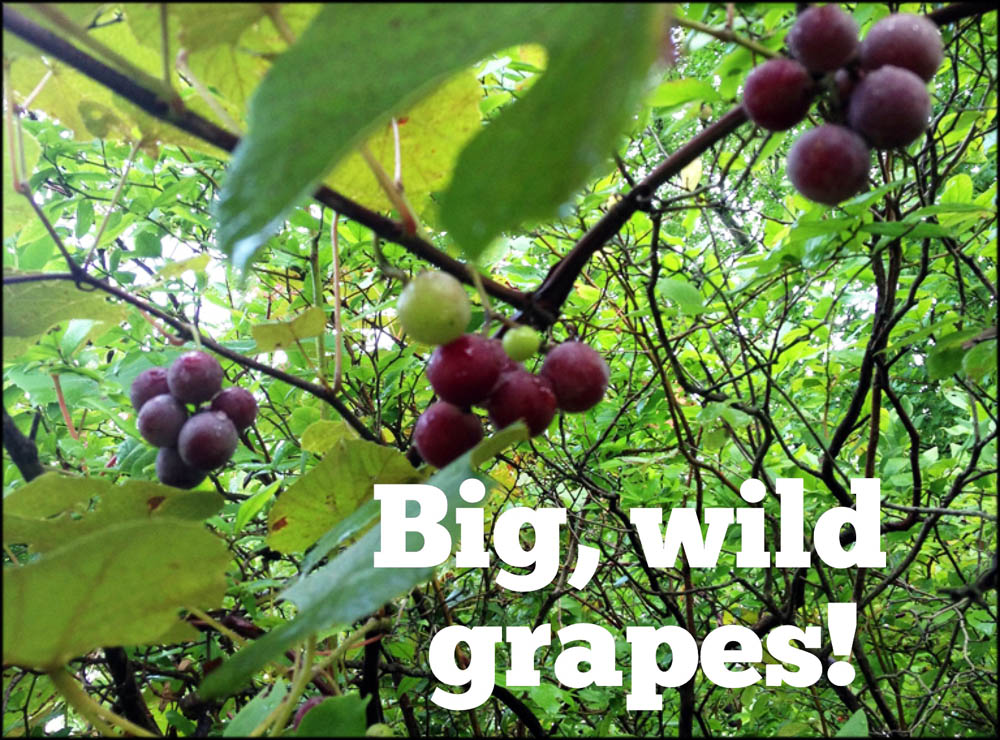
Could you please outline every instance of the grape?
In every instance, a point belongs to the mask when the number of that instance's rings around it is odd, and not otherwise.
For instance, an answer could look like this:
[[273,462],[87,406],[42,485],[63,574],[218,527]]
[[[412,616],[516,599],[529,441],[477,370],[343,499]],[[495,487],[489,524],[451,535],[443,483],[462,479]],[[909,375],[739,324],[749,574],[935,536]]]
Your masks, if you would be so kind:
[[917,139],[928,128],[931,111],[931,100],[925,84],[917,75],[907,69],[890,65],[882,67],[867,74],[852,93],[848,107],[848,124],[876,148],[883,149],[907,145]]
[[768,61],[754,68],[747,77],[744,84],[743,106],[750,119],[758,125],[772,131],[780,131],[789,129],[804,118],[810,105],[814,83],[806,68],[796,60],[777,58]]
[[545,431],[555,414],[556,408],[556,397],[550,382],[545,378],[531,373],[523,369],[517,369],[503,375],[487,401],[486,407],[491,421],[497,429],[501,429],[520,419],[525,421],[529,429],[530,436],[537,436]]
[[237,387],[231,387],[221,390],[212,400],[210,409],[224,412],[230,419],[239,431],[252,425],[257,413],[257,403],[252,394],[244,389]]
[[433,351],[427,366],[427,375],[433,388],[440,398],[455,405],[463,407],[479,403],[485,399],[498,380],[500,369],[496,355],[488,339],[472,334],[465,334],[447,344],[438,347]]
[[908,69],[926,82],[934,76],[943,59],[943,48],[940,31],[936,25],[925,17],[904,13],[897,13],[883,18],[870,29],[860,45],[861,66],[868,70],[875,70],[887,65]]
[[158,447],[173,447],[177,444],[178,436],[188,417],[185,407],[170,394],[160,394],[148,400],[141,408],[137,420],[137,426],[140,433],[147,442]]
[[528,359],[538,351],[541,341],[541,337],[537,331],[531,327],[525,325],[511,329],[504,335],[502,344],[505,351],[514,361],[521,361]]
[[130,390],[130,400],[135,410],[139,411],[148,400],[155,396],[169,393],[169,388],[167,382],[167,372],[165,368],[159,367],[154,367],[140,373],[132,383]]
[[446,344],[462,335],[471,319],[471,309],[468,297],[460,282],[449,274],[442,272],[422,272],[409,282],[401,293],[397,305],[397,315],[404,330],[415,341],[433,345]]
[[580,412],[590,409],[604,397],[609,381],[609,368],[603,357],[589,346],[577,341],[567,341],[557,346],[547,354],[539,373],[551,382],[560,409],[571,412]]
[[419,418],[415,426],[413,437],[418,451],[424,460],[435,467],[442,468],[475,446],[483,437],[481,425],[477,417],[470,413],[466,413],[456,406],[444,401],[439,401],[430,405]]
[[500,377],[508,372],[519,369],[523,369],[522,365],[511,358],[504,348],[503,342],[499,339],[490,339],[489,344],[496,357],[499,368]]
[[799,14],[795,23],[787,35],[786,42],[793,56],[797,59],[810,71],[820,73],[834,71],[848,62],[858,51],[858,26],[852,17],[836,5],[812,6]]
[[182,460],[188,465],[200,470],[211,470],[222,466],[229,460],[236,448],[238,441],[236,427],[226,414],[220,411],[208,410],[193,416],[185,423],[180,432],[177,443],[177,450]]
[[186,403],[198,403],[209,400],[222,388],[223,372],[221,367],[212,355],[199,351],[192,351],[181,355],[171,365],[167,372],[167,380],[170,391],[179,401]]
[[156,462],[156,472],[158,480],[165,485],[186,489],[195,488],[206,476],[205,472],[188,466],[180,457],[176,449],[169,447],[161,447],[157,455]]
[[860,191],[866,183],[870,159],[870,153],[863,139],[849,128],[833,124],[825,124],[808,131],[798,138],[789,151],[786,170],[788,177],[799,192],[810,200],[830,205],[835,205]]

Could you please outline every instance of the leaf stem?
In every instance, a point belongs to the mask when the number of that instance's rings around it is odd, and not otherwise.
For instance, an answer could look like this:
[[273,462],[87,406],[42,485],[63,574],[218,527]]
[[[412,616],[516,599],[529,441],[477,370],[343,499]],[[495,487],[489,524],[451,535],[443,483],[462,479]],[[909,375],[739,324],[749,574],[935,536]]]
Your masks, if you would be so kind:
[[674,21],[680,26],[710,35],[720,40],[735,43],[769,59],[781,56],[779,52],[774,51],[750,39],[738,35],[728,29],[717,29],[695,20],[675,15]]
[[122,174],[107,210],[97,233],[94,242],[83,263],[83,269],[87,268],[93,258],[111,216],[118,204],[126,180],[143,139],[140,137],[133,145],[129,155],[125,162],[123,169]]
[[64,666],[46,673],[49,678],[65,699],[78,713],[86,719],[104,736],[114,736],[112,725],[129,734],[142,737],[156,737],[153,733],[112,712],[101,705],[90,696]]
[[343,330],[341,312],[341,280],[339,258],[339,214],[334,210],[331,226],[333,284],[334,296],[334,324],[336,341],[335,345],[334,368],[333,391],[339,392],[342,380]]
[[244,638],[212,617],[206,612],[197,607],[191,606],[186,607],[188,612],[207,624],[221,634],[225,635],[235,644],[245,648],[248,643]]

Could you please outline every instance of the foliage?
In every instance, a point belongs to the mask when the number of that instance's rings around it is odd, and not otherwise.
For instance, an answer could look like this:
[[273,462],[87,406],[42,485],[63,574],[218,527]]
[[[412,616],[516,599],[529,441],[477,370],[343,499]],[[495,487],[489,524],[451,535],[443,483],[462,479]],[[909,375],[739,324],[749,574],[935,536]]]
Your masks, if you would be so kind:
[[[932,123],[908,148],[877,152],[868,188],[836,208],[807,202],[787,181],[784,162],[793,139],[830,113],[822,105],[788,133],[754,128],[739,108],[742,80],[766,56],[781,52],[795,15],[793,4],[682,4],[672,8],[626,5],[483,5],[13,4],[4,5],[5,92],[11,127],[4,131],[4,735],[131,731],[200,735],[288,734],[299,697],[335,695],[305,716],[298,735],[342,734],[384,722],[397,735],[739,736],[986,735],[997,729],[996,574],[996,13],[981,5],[932,11],[942,25],[946,59],[931,83]],[[578,337],[609,363],[609,395],[589,412],[563,415],[530,441],[522,425],[495,434],[440,472],[423,466],[411,443],[415,420],[434,398],[424,373],[429,348],[408,339],[394,316],[406,279],[433,267],[461,279],[473,303],[469,332],[525,323],[541,332],[544,350]],[[740,532],[730,530],[718,568],[649,568],[628,517],[630,507],[743,507],[739,484],[753,476],[766,485],[767,546],[779,543],[776,478],[804,478],[807,525],[832,506],[851,506],[850,478],[880,478],[885,569],[734,568]],[[859,603],[851,686],[719,688],[702,676],[664,695],[663,712],[626,712],[628,626],[678,624],[700,639],[718,625],[744,625],[762,636],[780,624],[823,624],[831,601]],[[511,506],[567,507],[559,575],[547,589],[520,594],[496,586],[497,554],[488,569],[373,569],[380,530],[373,483],[425,482],[443,489],[455,509],[460,482],[474,474],[491,485],[483,505],[487,528]],[[228,464],[190,492],[155,484],[155,451],[139,437],[128,388],[141,371],[169,363],[197,345],[217,356],[230,384],[251,390],[261,410]],[[498,650],[498,688],[484,707],[452,713],[430,703],[429,641],[443,626],[597,623],[614,633],[624,687],[568,689],[553,678],[558,647],[538,650],[539,687],[502,689],[509,656]],[[600,548],[600,567],[584,590],[568,585],[576,542]],[[863,35],[890,7],[862,3],[850,10]]]

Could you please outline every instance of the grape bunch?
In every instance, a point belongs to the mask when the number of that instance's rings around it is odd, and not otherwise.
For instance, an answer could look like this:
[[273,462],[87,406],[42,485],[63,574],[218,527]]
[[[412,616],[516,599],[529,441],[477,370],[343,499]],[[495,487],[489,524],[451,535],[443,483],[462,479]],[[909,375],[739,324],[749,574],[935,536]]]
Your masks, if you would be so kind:
[[[133,381],[130,391],[131,403],[138,413],[137,424],[140,433],[147,442],[160,448],[156,460],[156,476],[162,484],[189,489],[195,487],[206,477],[208,471],[221,467],[229,460],[236,448],[240,432],[252,424],[257,414],[257,403],[251,393],[239,387],[222,388],[223,372],[218,362],[210,355],[200,351],[191,351],[180,356],[167,368],[155,367],[142,372]],[[194,407],[194,413],[189,413],[188,404]]]
[[931,103],[927,85],[943,60],[943,47],[938,27],[925,17],[903,13],[891,14],[875,24],[859,44],[858,27],[853,18],[836,5],[812,6],[801,12],[785,39],[793,58],[774,58],[754,68],[745,80],[743,106],[750,120],[771,131],[786,131],[804,119],[817,90],[828,89],[839,123],[826,123],[804,133],[793,143],[787,158],[787,174],[794,187],[808,199],[832,206],[856,194],[866,185],[870,161],[870,148],[883,149],[905,146],[916,140],[929,126]]
[[595,350],[578,341],[566,341],[548,352],[537,375],[520,364],[538,351],[541,339],[533,328],[522,325],[507,332],[502,341],[464,332],[472,314],[467,295],[458,280],[444,272],[424,272],[409,282],[401,294],[396,313],[409,337],[435,346],[425,370],[438,399],[421,414],[414,428],[414,443],[424,461],[441,468],[475,446],[483,437],[482,423],[469,407],[482,406],[496,429],[501,429],[518,420],[524,420],[532,437],[544,433],[558,409],[576,413],[590,409],[603,398],[609,382],[609,366]]

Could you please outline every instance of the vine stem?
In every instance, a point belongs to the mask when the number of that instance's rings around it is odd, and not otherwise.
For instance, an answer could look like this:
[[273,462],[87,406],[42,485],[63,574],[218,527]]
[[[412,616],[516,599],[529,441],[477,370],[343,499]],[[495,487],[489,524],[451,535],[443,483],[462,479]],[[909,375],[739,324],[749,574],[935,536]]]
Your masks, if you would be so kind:
[[343,332],[341,310],[341,276],[339,258],[339,214],[334,210],[331,226],[331,234],[334,301],[334,324],[336,339],[335,344],[333,390],[339,392],[342,380]]
[[287,722],[293,708],[311,679],[312,674],[311,667],[316,645],[316,635],[311,633],[307,639],[305,648],[300,656],[294,681],[289,692],[274,710],[253,730],[249,733],[249,737],[259,737],[266,732],[273,737],[279,735],[284,726]]
[[155,737],[154,734],[107,709],[92,698],[69,672],[66,667],[62,666],[46,674],[70,706],[86,719],[104,736],[114,736],[113,726],[117,727],[123,731],[132,735],[142,737]]
[[206,612],[197,607],[191,606],[186,607],[188,612],[212,627],[219,633],[224,635],[242,648],[247,646],[247,640],[212,617]]
[[95,253],[112,214],[117,206],[130,170],[139,149],[143,142],[141,137],[136,140],[124,165],[122,174],[107,210],[95,238],[94,242],[83,263],[82,268],[86,269],[92,260]]
[[739,36],[729,29],[717,29],[693,19],[675,16],[673,20],[679,26],[703,33],[723,41],[735,43],[769,59],[782,56],[779,52],[769,49],[750,39]]
[[65,33],[105,59],[117,67],[122,72],[141,82],[166,101],[176,96],[168,84],[145,72],[124,58],[90,35],[74,23],[57,8],[48,3],[37,3],[32,6],[33,10],[48,20]]

